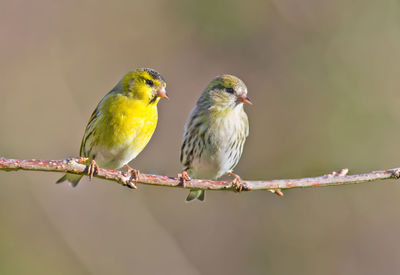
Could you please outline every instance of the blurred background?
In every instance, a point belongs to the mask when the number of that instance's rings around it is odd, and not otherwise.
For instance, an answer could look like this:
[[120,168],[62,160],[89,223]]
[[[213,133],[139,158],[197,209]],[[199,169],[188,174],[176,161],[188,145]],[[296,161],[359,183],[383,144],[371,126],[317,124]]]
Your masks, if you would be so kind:
[[[84,129],[90,115],[101,98],[130,70],[144,66],[156,69],[165,77],[170,100],[159,103],[159,124],[150,143],[131,165],[145,173],[158,173],[173,176],[180,172],[179,151],[184,123],[204,87],[215,76],[224,73],[236,74],[247,84],[253,105],[245,107],[250,119],[250,135],[236,172],[246,179],[294,178],[321,175],[346,167],[353,173],[399,167],[400,81],[400,7],[398,1],[350,0],[327,1],[313,0],[196,1],[192,0],[122,1],[51,1],[4,0],[0,2],[0,155],[12,158],[61,159],[77,155]],[[185,203],[187,190],[142,186],[133,191],[112,182],[95,179],[90,183],[86,178],[75,190],[67,184],[54,185],[61,173],[21,172],[0,172],[0,274],[329,274],[395,274],[400,272],[400,247],[397,238],[400,227],[400,186],[395,181],[381,181],[368,184],[322,188],[287,190],[283,198],[262,191],[237,194],[229,192],[207,192],[205,203]]]

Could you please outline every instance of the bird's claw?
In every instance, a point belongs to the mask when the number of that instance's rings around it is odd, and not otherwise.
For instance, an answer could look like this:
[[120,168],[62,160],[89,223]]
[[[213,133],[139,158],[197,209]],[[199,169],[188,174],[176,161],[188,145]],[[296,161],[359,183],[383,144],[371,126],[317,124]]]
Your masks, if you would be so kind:
[[399,169],[394,169],[392,172],[392,174],[393,178],[398,179],[400,178],[400,173]]
[[70,158],[72,159],[68,159],[68,161],[75,161],[79,164],[83,164],[89,159],[86,157],[80,157],[75,159]]
[[178,180],[180,184],[184,187],[186,182],[191,180],[191,179],[186,170],[183,170],[182,172],[178,174]]
[[330,173],[325,176],[329,177],[345,176],[348,174],[349,170],[350,169],[344,168],[342,169],[338,172],[335,171]]
[[128,182],[127,181],[127,186],[133,189],[137,189],[136,183],[137,183],[139,179],[141,174],[140,171],[131,167],[127,164],[125,166],[128,170],[129,175],[130,173],[130,178]]
[[99,168],[99,167],[95,161],[96,160],[91,160],[90,165],[88,167],[88,171],[89,179],[92,180],[93,176],[96,174],[98,174]]
[[232,181],[232,186],[236,192],[240,192],[244,190],[247,190],[248,188],[246,184],[247,183],[243,183],[239,175],[235,174],[231,172],[227,173],[227,174],[235,178]]
[[270,192],[275,194],[281,197],[285,196],[284,195],[284,194],[281,189],[277,188],[279,189],[271,189],[269,190]]

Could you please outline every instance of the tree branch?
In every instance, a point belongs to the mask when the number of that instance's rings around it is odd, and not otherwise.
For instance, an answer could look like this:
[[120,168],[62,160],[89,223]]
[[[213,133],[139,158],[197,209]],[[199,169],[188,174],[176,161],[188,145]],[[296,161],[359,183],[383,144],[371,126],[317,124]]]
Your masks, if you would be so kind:
[[[385,179],[398,179],[400,176],[400,167],[386,170],[354,175],[347,175],[348,169],[343,169],[339,172],[335,172],[322,176],[309,178],[291,179],[283,179],[263,181],[254,181],[242,180],[242,191],[261,190],[267,190],[282,196],[281,190],[295,188],[339,185],[361,183]],[[237,191],[237,188],[232,181],[222,181],[202,180],[192,179],[184,184],[177,178],[157,175],[145,174],[140,174],[139,179],[135,182],[131,175],[126,172],[104,169],[100,168],[94,176],[100,178],[115,181],[130,188],[136,188],[135,183],[171,187],[177,187],[191,189],[191,188],[207,190],[224,190]],[[75,174],[88,175],[88,166],[84,165],[86,158],[73,158],[62,160],[24,160],[0,158],[0,170],[10,171],[23,170],[71,173]]]

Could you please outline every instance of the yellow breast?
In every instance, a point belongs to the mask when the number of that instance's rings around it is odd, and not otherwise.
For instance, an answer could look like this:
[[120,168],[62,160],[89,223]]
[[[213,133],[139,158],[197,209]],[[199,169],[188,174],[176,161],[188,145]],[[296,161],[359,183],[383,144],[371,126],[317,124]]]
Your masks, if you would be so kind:
[[112,149],[125,149],[133,150],[136,156],[147,145],[156,127],[158,118],[157,109],[156,104],[149,104],[141,100],[134,99],[122,94],[113,94],[102,102],[101,110],[102,114],[102,119],[99,119],[98,130],[100,137],[98,141],[100,146]]

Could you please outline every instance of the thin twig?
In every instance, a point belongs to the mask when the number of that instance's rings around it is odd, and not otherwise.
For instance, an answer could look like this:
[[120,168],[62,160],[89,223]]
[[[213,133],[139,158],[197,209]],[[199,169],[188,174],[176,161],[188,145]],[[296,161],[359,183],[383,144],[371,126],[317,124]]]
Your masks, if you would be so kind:
[[[375,171],[363,174],[351,175],[347,175],[349,169],[343,169],[338,172],[333,172],[323,176],[309,178],[289,179],[283,179],[263,181],[254,181],[242,180],[243,187],[242,191],[261,190],[267,190],[282,196],[283,194],[281,190],[295,188],[341,185],[369,182],[378,180],[389,179],[398,179],[400,176],[400,167],[381,171]],[[230,181],[223,181],[201,180],[193,179],[189,181],[185,182],[184,186],[178,178],[158,175],[144,174],[140,173],[139,179],[134,183],[130,173],[99,168],[94,176],[100,178],[115,181],[125,186],[132,187],[135,183],[171,187],[177,187],[191,189],[191,188],[207,190],[227,190],[234,191],[238,188]],[[0,158],[0,170],[10,171],[23,170],[71,173],[84,175],[88,175],[88,166],[82,164],[88,159],[84,158],[73,158],[62,160],[24,160]]]

